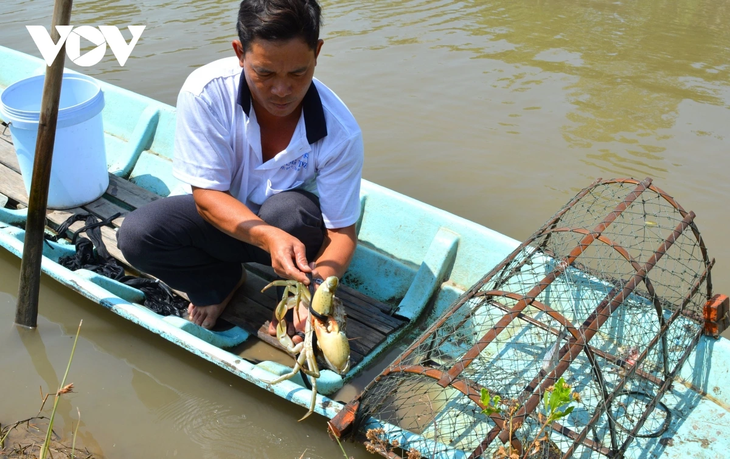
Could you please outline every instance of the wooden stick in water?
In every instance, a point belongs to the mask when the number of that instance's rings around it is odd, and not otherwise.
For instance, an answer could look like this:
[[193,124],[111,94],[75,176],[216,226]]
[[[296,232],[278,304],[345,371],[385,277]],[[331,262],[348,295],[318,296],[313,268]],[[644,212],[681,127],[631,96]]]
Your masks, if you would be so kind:
[[[49,184],[59,105],[65,56],[65,43],[51,66],[46,69],[46,75],[44,83],[30,194],[29,199],[23,255],[21,264],[18,299],[15,324],[32,328],[37,326],[38,303],[41,273],[41,266]],[[73,0],[55,0],[51,32],[51,38],[56,44],[60,38],[55,26],[69,24]]]

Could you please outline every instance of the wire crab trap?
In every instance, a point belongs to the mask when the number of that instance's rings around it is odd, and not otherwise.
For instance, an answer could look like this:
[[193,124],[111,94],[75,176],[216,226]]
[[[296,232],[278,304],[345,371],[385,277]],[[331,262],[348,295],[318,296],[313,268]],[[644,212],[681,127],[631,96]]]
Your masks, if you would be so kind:
[[[580,192],[534,234],[450,306],[447,311],[329,423],[335,434],[362,432],[370,426],[379,426],[368,442],[388,457],[500,457],[508,446],[522,457],[622,457],[633,438],[661,436],[671,421],[671,412],[660,400],[703,333],[718,336],[727,324],[727,296],[712,296],[710,272],[713,265],[690,213],[647,179],[641,182],[632,179],[598,180]],[[558,421],[547,422],[543,399],[561,377],[578,395],[569,414]],[[503,401],[500,411],[484,415],[482,388]]]

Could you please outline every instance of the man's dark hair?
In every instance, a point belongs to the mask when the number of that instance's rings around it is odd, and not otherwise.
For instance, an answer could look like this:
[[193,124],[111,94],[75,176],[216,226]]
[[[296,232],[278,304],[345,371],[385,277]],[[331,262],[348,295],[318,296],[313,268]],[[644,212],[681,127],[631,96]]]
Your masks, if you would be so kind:
[[316,0],[243,0],[240,5],[237,26],[238,35],[245,51],[249,51],[252,42],[256,39],[261,39],[271,41],[285,41],[295,38],[302,38],[312,50],[316,49],[319,38],[319,32],[321,20],[321,10]]

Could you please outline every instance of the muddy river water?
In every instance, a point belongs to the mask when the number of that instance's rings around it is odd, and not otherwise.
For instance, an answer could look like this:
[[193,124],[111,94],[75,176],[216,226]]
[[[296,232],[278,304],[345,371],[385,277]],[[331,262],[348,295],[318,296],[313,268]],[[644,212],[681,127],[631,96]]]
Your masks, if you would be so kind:
[[[315,73],[348,104],[363,128],[366,149],[365,178],[474,221],[523,241],[577,192],[599,177],[650,177],[686,209],[697,213],[696,223],[716,263],[713,273],[714,290],[730,294],[730,254],[728,204],[730,195],[730,5],[723,0],[575,1],[452,0],[358,1],[323,1],[325,43]],[[298,424],[302,411],[102,309],[45,277],[42,284],[38,331],[24,332],[13,327],[19,261],[0,250],[0,422],[6,423],[34,415],[40,406],[39,385],[46,392],[59,385],[79,320],[84,322],[70,377],[77,388],[61,405],[57,431],[68,436],[81,410],[80,440],[95,453],[108,458],[146,457],[211,458],[343,458],[339,448],[326,434],[324,419],[316,415]],[[186,74],[204,63],[231,54],[230,41],[235,38],[236,1],[100,0],[74,3],[73,25],[147,25],[126,66],[120,67],[109,51],[101,63],[89,68],[70,67],[173,105]],[[0,3],[0,44],[41,57],[24,26],[50,24],[52,0],[13,0]],[[347,444],[347,454],[359,458],[371,457],[361,446]]]

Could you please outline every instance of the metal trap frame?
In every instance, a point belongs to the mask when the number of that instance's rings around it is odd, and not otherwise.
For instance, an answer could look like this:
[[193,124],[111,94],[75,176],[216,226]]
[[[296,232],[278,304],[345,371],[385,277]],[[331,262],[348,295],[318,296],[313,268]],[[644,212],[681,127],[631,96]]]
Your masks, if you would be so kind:
[[[379,425],[376,441],[386,446],[375,450],[388,457],[498,457],[507,444],[522,457],[621,457],[635,438],[660,437],[671,421],[671,411],[660,401],[703,334],[718,336],[727,326],[728,297],[712,294],[711,271],[713,264],[694,221],[695,213],[686,211],[648,178],[640,182],[633,179],[598,180],[581,191],[536,232],[466,292],[328,424],[336,435],[359,432],[366,426]],[[561,377],[579,394],[569,415],[546,426],[542,398]],[[481,389],[507,403],[502,411],[485,415]],[[549,446],[525,452],[546,427],[549,434]]]

